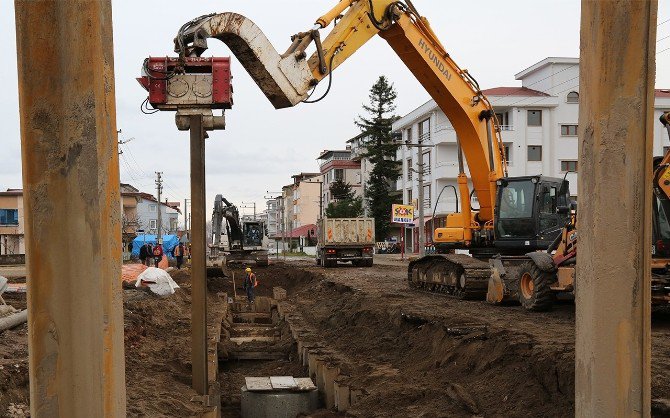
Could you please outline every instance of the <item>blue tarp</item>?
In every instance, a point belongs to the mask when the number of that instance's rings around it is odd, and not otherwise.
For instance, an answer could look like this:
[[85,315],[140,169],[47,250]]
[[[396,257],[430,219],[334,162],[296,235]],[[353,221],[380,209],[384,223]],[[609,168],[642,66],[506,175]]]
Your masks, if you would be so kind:
[[[143,234],[136,237],[133,241],[133,248],[131,253],[133,257],[138,258],[140,249],[145,243],[155,245],[157,241],[157,235]],[[169,258],[173,258],[172,253],[173,248],[179,244],[179,238],[175,235],[163,235],[163,251]]]

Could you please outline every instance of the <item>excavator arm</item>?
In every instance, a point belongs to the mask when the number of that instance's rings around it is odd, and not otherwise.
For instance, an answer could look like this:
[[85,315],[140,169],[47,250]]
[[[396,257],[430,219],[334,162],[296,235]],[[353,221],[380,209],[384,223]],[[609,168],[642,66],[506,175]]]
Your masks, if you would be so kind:
[[213,245],[217,246],[221,244],[221,238],[223,219],[227,219],[227,232],[229,241],[239,241],[241,242],[243,234],[240,225],[238,209],[228,201],[219,193],[215,198],[214,208],[212,216],[213,241]]
[[[226,44],[276,108],[294,106],[310,97],[309,91],[378,33],[388,43],[431,96],[453,125],[458,136],[459,172],[458,181],[462,212],[449,215],[447,222],[449,240],[470,243],[475,230],[492,229],[496,196],[497,181],[506,174],[503,146],[492,107],[471,75],[455,63],[437,38],[425,18],[420,16],[412,4],[389,0],[342,0],[335,7],[319,18],[310,30],[296,34],[286,52],[280,55],[258,27],[246,17],[233,13],[226,13],[203,16],[183,25],[175,39],[175,50],[182,56],[200,56],[207,48],[207,38],[217,38]],[[470,192],[463,162],[463,155],[467,162],[474,191],[479,201],[480,209],[476,214],[470,208]],[[322,42],[319,31],[332,24],[333,28]],[[306,50],[312,43],[317,50],[307,59]]]

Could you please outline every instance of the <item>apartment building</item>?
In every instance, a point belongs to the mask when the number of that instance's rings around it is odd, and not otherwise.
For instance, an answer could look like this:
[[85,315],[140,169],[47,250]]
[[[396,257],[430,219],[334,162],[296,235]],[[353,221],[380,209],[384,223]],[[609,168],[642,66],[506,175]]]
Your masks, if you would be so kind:
[[161,212],[161,230],[162,234],[176,234],[178,229],[178,218],[180,214],[179,202],[158,202],[156,198],[152,195],[141,191],[129,184],[121,183],[122,227],[124,242],[127,242],[135,237],[137,230],[143,230],[147,233],[152,234],[158,234],[158,213]]
[[360,163],[360,170],[356,177],[356,179],[361,185],[360,189],[364,204],[363,203],[364,215],[367,218],[369,209],[366,203],[367,193],[366,195],[368,181],[369,181],[371,172],[375,165],[365,155],[367,151],[367,142],[370,138],[366,133],[362,133],[346,141],[351,151],[351,160]]
[[268,236],[273,237],[281,233],[280,226],[281,228],[281,205],[282,201],[281,197],[277,197],[266,200],[266,208],[265,213]]
[[361,167],[362,161],[359,148],[359,154],[354,154],[351,145],[348,145],[345,150],[324,150],[318,157],[321,179],[323,186],[321,191],[322,205],[322,216],[329,203],[334,202],[330,189],[330,185],[337,180],[341,180],[351,185],[355,196],[363,196],[363,180],[361,174]]
[[0,255],[12,255],[25,254],[24,223],[23,195],[21,189],[8,189],[0,194]]
[[[484,90],[494,109],[501,126],[501,133],[510,176],[518,176],[540,174],[568,179],[570,183],[570,194],[577,199],[578,154],[579,58],[549,57],[517,73],[514,78],[522,83],[520,87],[496,87]],[[425,221],[431,223],[426,226],[428,240],[432,222],[437,228],[445,215],[456,210],[457,198],[456,178],[458,174],[457,135],[452,125],[434,101],[430,100],[394,123],[393,130],[402,133],[403,139],[416,143],[420,137],[428,147],[422,149],[424,168],[424,207],[426,211]],[[403,162],[403,174],[398,183],[398,189],[403,192],[403,202],[418,205],[417,148],[400,147],[396,157]],[[670,144],[665,130],[659,122],[654,129],[654,155],[661,155]],[[670,90],[656,90],[655,109],[655,122],[662,112],[670,109]],[[406,242],[408,250],[418,251],[417,241],[418,229],[413,227],[413,234],[408,234]],[[473,207],[477,206],[476,197],[473,197]],[[433,210],[437,219],[431,221]]]
[[293,183],[282,187],[282,198],[285,233],[288,236],[292,230],[299,228],[306,225],[311,225],[315,224],[319,216],[319,197],[321,189],[321,182],[320,173],[303,173],[292,175]]

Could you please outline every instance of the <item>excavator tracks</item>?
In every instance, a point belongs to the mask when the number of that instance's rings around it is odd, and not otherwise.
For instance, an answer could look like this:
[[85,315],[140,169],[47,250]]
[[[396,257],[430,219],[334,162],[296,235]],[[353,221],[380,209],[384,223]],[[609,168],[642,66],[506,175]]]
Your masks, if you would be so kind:
[[425,256],[408,264],[408,283],[411,288],[452,295],[462,299],[485,299],[488,287],[488,282],[491,275],[491,268],[488,262],[482,261],[464,254],[437,254]]

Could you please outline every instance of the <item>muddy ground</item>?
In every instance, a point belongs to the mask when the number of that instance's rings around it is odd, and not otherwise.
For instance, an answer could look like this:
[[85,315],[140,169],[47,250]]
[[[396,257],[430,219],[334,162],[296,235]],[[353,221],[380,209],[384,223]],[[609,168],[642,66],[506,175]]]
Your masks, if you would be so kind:
[[[316,330],[323,343],[347,360],[350,379],[368,393],[361,402],[348,411],[348,415],[364,417],[410,416],[414,417],[481,416],[525,417],[530,416],[561,417],[574,415],[574,307],[571,302],[560,303],[551,313],[527,313],[517,306],[500,307],[409,290],[405,282],[404,267],[390,267],[321,269],[307,262],[295,262],[289,266],[281,263],[257,271],[259,280],[258,295],[270,295],[273,285],[288,289],[288,304],[293,305],[308,326]],[[161,299],[139,290],[124,290],[127,398],[129,417],[191,416],[200,410],[190,399],[194,394],[190,389],[190,288],[187,271],[172,273],[182,288],[172,297]],[[28,405],[26,325],[0,334],[0,416],[6,413],[10,404]],[[225,417],[239,416],[239,390],[248,375],[306,375],[306,371],[294,361],[221,362],[222,410]],[[670,310],[654,312],[653,322],[652,393],[654,399],[670,399]],[[222,302],[220,294],[233,292],[231,279],[208,278],[210,308],[213,313]],[[23,296],[12,296],[7,301],[20,309]],[[343,416],[327,411],[319,411],[318,416]]]

